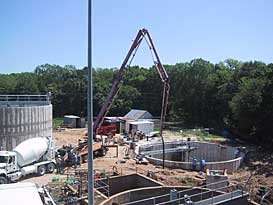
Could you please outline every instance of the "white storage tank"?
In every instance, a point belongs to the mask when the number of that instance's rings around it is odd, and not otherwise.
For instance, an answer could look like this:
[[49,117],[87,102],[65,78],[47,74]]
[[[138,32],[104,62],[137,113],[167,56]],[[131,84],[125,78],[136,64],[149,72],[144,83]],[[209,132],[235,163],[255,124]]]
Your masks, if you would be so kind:
[[9,151],[16,147],[19,144],[29,138],[42,137],[52,136],[52,107],[51,102],[48,95],[0,95],[0,149]]
[[154,131],[154,123],[149,121],[129,121],[128,124],[128,129],[129,129],[128,131],[126,130],[129,134],[132,130],[136,131],[140,131],[146,134],[148,134]]
[[18,165],[22,167],[30,164],[40,159],[48,149],[48,143],[49,143],[47,138],[32,138],[25,141],[20,144],[13,150],[16,154],[17,155]]

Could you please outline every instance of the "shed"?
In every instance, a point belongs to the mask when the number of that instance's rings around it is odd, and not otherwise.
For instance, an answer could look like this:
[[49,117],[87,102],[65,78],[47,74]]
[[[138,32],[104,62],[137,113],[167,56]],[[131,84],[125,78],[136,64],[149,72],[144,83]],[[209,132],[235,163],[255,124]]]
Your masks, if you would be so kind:
[[147,135],[154,131],[154,123],[149,121],[128,121],[126,124],[126,131],[127,133],[131,133],[133,131],[140,131],[146,134]]
[[85,121],[85,119],[83,118],[78,117],[80,116],[70,115],[65,115],[64,118],[64,125],[70,128],[80,128],[84,127]]
[[28,205],[32,204],[39,205],[43,205],[43,203],[38,192],[38,190],[35,184],[33,183],[16,183],[12,184],[4,184],[0,185],[0,204],[7,205]]
[[131,120],[135,120],[148,119],[152,119],[153,117],[148,111],[144,110],[141,110],[133,109],[125,115],[124,118]]

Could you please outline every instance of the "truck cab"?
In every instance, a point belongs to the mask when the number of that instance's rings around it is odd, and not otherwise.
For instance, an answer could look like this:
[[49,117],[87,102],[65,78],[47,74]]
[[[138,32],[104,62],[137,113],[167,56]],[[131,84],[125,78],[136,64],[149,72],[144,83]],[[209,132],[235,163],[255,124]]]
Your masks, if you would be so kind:
[[16,153],[11,151],[0,151],[0,184],[7,183],[7,179],[14,181],[20,178],[21,174],[22,173],[18,172],[17,159]]

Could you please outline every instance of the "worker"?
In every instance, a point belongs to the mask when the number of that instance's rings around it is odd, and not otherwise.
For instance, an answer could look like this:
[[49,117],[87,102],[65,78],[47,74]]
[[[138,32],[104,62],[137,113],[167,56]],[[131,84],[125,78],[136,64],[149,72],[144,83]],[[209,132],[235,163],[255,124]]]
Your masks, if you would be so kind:
[[70,152],[72,153],[76,153],[76,149],[74,145],[70,144]]
[[148,170],[147,174],[147,178],[148,177],[152,178],[153,174],[152,172]]
[[189,136],[187,139],[188,150],[190,151],[191,145],[190,144],[191,138]]
[[73,155],[73,160],[75,170],[77,167],[78,162],[78,158],[76,154],[74,152]]
[[200,162],[200,171],[202,171],[202,173],[205,169],[206,162],[205,159],[201,159]]
[[124,138],[127,139],[129,138],[127,137],[129,137],[127,132],[125,130],[124,134]]
[[194,170],[196,170],[197,161],[196,157],[193,157],[192,162],[192,170],[196,171]]
[[235,158],[241,157],[240,156],[240,151],[237,147],[236,150],[234,152]]
[[57,174],[61,173],[61,168],[60,170],[61,166],[61,157],[59,154],[56,159],[56,164]]
[[64,171],[65,163],[64,156],[61,157],[60,170],[59,169],[61,175],[62,173],[63,175]]

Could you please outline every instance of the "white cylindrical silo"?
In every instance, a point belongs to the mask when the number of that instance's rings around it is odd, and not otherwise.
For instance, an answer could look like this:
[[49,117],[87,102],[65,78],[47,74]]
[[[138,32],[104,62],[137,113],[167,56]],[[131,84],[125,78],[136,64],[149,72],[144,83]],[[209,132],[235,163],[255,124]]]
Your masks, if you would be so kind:
[[14,102],[10,105],[8,100],[7,102],[0,102],[0,149],[9,151],[16,147],[19,144],[29,138],[44,137],[52,136],[52,104],[45,102],[39,102],[35,103],[27,104],[29,102],[22,104]]

